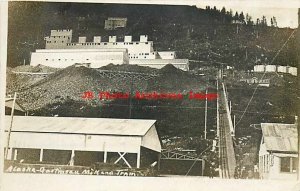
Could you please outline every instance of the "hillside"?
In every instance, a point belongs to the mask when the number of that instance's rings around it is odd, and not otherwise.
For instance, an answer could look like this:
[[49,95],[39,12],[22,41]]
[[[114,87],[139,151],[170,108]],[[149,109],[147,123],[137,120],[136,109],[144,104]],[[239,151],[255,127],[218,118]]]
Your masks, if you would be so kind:
[[[154,91],[159,92],[182,93],[186,93],[191,90],[196,91],[194,92],[203,90],[205,85],[204,82],[203,77],[193,75],[175,68],[173,65],[167,65],[160,70],[134,65],[109,65],[101,68],[99,70],[122,71],[126,72],[131,71],[139,73],[153,73],[154,71],[159,75],[147,81],[135,79],[133,80],[127,76],[124,77],[116,76],[109,78],[100,74],[97,69],[82,67],[77,67],[71,66],[57,71],[44,78],[13,74],[11,71],[8,71],[7,76],[8,81],[7,86],[7,92],[12,94],[15,90],[19,92],[20,101],[27,110],[34,110],[49,104],[68,100],[83,101],[82,96],[84,92],[89,91],[93,92],[96,98],[92,100],[99,104],[99,100],[97,96],[99,91],[116,92],[150,92]],[[33,67],[18,67],[13,69],[24,71],[25,70],[32,71]]]
[[[202,64],[211,65],[218,65],[222,63],[241,69],[252,69],[255,63],[270,63],[277,52],[294,30],[293,29],[261,26],[263,25],[243,24],[231,24],[234,18],[232,13],[228,10],[223,11],[211,9],[204,10],[191,6],[133,5],[107,4],[56,3],[24,2],[10,2],[12,11],[9,11],[8,61],[8,66],[13,67],[23,63],[24,57],[29,64],[30,51],[34,51],[39,48],[44,48],[44,37],[49,35],[51,29],[61,29],[68,28],[74,30],[73,41],[77,41],[79,36],[87,36],[87,41],[92,41],[93,36],[98,35],[102,36],[102,41],[107,41],[109,35],[118,35],[118,42],[123,40],[124,35],[132,35],[134,40],[138,40],[139,35],[147,34],[154,43],[155,50],[176,50],[178,58],[187,58],[191,60],[202,60]],[[287,45],[278,56],[274,63],[275,64],[296,66],[297,57],[296,46],[293,36]],[[121,17],[128,17],[127,28],[110,31],[104,30],[104,21],[108,16]],[[191,68],[197,67],[199,64],[191,62]],[[24,31],[21,33],[15,33],[12,31]]]

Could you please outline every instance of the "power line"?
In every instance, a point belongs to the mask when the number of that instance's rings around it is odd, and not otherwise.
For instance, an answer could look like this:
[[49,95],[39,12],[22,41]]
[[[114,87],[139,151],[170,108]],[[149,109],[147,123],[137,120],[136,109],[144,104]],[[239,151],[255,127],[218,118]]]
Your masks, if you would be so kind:
[[[259,83],[254,90],[252,95],[241,117],[237,123],[236,122],[236,126],[240,123],[249,107],[252,101],[259,86]],[[273,63],[279,54],[282,50],[293,35],[296,31],[298,29],[295,29],[288,38],[285,42],[277,52],[273,59],[272,58],[271,64]],[[262,76],[259,81],[263,80],[264,77],[267,71],[265,70]]]

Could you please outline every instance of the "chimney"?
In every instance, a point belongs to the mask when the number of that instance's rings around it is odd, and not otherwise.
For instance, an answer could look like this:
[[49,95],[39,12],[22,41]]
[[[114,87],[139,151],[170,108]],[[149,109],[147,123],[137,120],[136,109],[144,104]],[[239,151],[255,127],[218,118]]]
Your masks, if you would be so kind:
[[140,42],[147,42],[148,40],[148,36],[146,35],[140,35]]
[[125,42],[132,42],[132,36],[125,36],[124,41]]
[[86,43],[86,37],[79,37],[78,43]]
[[116,42],[116,36],[109,36],[109,42]]
[[94,36],[94,38],[93,42],[96,43],[101,43],[101,36]]

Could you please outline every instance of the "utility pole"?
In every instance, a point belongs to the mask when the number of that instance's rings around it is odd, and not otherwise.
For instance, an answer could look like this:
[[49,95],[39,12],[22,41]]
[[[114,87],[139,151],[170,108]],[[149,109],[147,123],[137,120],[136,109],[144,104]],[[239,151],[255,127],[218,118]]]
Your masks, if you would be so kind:
[[205,103],[205,126],[204,139],[207,139],[207,98],[208,90],[206,87],[206,93],[205,98],[206,96]]
[[219,134],[219,94],[220,96],[219,91],[218,81],[219,79],[219,75],[217,75],[217,95],[218,93],[217,102],[217,137],[221,136]]
[[129,100],[129,119],[133,118],[132,117],[132,104],[133,90],[133,77],[131,77],[130,91]]
[[8,131],[7,143],[6,146],[5,159],[8,159],[8,156],[9,146],[11,133],[13,121],[14,112],[15,104],[17,95],[16,91],[14,95],[13,103],[11,111],[11,118],[10,127]]

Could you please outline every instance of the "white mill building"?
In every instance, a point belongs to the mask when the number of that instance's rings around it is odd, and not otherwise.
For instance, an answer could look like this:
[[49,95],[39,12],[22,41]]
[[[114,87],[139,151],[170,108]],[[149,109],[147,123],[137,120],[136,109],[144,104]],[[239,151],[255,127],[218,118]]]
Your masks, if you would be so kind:
[[172,64],[177,68],[184,70],[188,70],[188,59],[176,59],[175,51],[154,51],[153,45],[153,41],[148,41],[148,35],[141,35],[139,41],[132,41],[132,36],[125,36],[123,42],[117,42],[117,36],[109,36],[109,42],[102,42],[101,36],[94,36],[93,42],[87,42],[86,37],[79,37],[78,42],[72,42],[72,30],[51,30],[51,36],[45,37],[46,45],[45,49],[39,49],[31,54],[31,61],[30,65],[35,66],[39,64],[59,68],[64,68],[74,64],[86,64],[93,68],[97,68],[109,64],[134,64],[156,68],[161,68],[168,64]]

